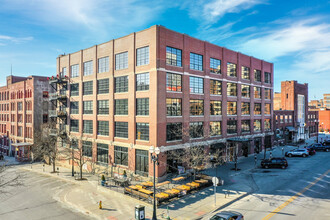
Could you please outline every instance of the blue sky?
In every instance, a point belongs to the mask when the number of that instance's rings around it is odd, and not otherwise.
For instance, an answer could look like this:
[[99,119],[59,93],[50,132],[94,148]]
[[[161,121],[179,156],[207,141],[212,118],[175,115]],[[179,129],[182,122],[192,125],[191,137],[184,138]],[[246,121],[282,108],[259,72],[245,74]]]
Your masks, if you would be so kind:
[[330,0],[210,0],[206,1],[198,0],[160,0],[150,1],[126,0],[0,0],[0,85],[5,85],[5,76],[10,74],[11,64],[13,68],[13,74],[21,76],[36,75],[53,75],[56,70],[56,57],[60,54],[73,52],[137,31],[147,28],[155,24],[160,24],[179,32],[183,33],[274,63],[275,81],[275,91],[280,91],[280,82],[284,80],[298,80],[298,82],[309,84],[309,99],[322,98],[322,93],[330,93]]

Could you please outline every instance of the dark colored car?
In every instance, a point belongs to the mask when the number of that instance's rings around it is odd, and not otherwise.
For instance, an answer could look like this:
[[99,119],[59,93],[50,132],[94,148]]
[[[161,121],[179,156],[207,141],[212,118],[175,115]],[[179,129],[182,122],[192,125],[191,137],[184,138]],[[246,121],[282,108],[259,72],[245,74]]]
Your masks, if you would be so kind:
[[305,146],[305,147],[308,151],[310,156],[311,155],[315,155],[316,153],[316,152],[315,148],[311,145],[309,146]]
[[284,158],[272,158],[270,159],[265,159],[261,161],[261,167],[264,168],[268,169],[269,168],[280,168],[284,169],[288,167],[288,163],[286,159]]
[[222,211],[216,214],[212,217],[211,216],[210,220],[244,220],[244,216],[240,213],[235,211]]
[[5,157],[1,154],[3,153],[0,153],[0,160],[3,160],[4,158]]
[[330,146],[330,140],[326,140],[321,144],[325,146]]
[[328,151],[326,152],[330,151],[330,145],[324,145],[316,143],[314,144],[310,145],[314,147],[313,148],[317,151]]

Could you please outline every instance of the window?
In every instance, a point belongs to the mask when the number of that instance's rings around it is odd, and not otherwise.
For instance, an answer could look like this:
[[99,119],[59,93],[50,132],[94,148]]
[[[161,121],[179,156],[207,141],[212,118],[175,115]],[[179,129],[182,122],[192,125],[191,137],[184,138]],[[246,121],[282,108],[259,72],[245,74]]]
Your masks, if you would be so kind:
[[261,103],[254,103],[254,115],[261,115]]
[[83,101],[83,114],[93,114],[93,101]]
[[101,100],[97,101],[97,114],[102,115],[108,115],[109,113],[109,101],[107,100]]
[[140,74],[136,74],[136,91],[140,91],[149,90],[149,73],[144,73]]
[[282,115],[280,115],[280,123],[283,123],[284,122],[283,118],[285,117]]
[[255,68],[254,73],[255,81],[260,82],[261,82],[261,71],[260,70],[256,70]]
[[181,140],[182,138],[182,123],[168,123],[166,127],[166,140],[168,141],[172,141]]
[[92,134],[93,134],[93,121],[91,120],[83,120],[83,133]]
[[88,157],[92,157],[92,142],[88,141],[82,141],[82,155]]
[[23,109],[23,103],[22,102],[18,102],[17,105],[17,109],[18,111],[22,111]]
[[235,120],[228,120],[227,123],[227,134],[236,134],[237,132],[237,121]]
[[203,79],[204,80],[203,78],[190,76],[190,93],[204,94],[203,93],[204,88],[203,81],[204,83]]
[[115,115],[128,115],[128,99],[118,99],[116,100],[115,101]]
[[271,114],[271,104],[267,103],[265,103],[265,107],[264,114],[269,115]]
[[137,61],[136,60],[137,64],[136,65],[138,66],[145,65],[149,64],[149,46],[145,46],[147,47],[138,48],[136,51]]
[[60,72],[61,77],[65,77],[67,75],[67,71],[66,67],[63,67],[62,70],[61,74]]
[[70,105],[70,114],[79,114],[79,102],[71,102]]
[[107,56],[108,57],[99,58],[98,61],[98,73],[109,72],[109,57]]
[[181,67],[182,65],[182,50],[166,46],[166,64],[174,66],[178,66]]
[[198,54],[192,53],[190,53],[190,69],[202,71],[203,69],[203,56]]
[[221,101],[210,101],[210,115],[221,115],[221,109],[222,109],[221,105]]
[[93,81],[89,81],[87,82],[83,82],[83,95],[92,95],[93,93]]
[[215,122],[210,122],[210,136],[214,136],[221,135],[221,122],[219,121],[213,121]]
[[217,95],[221,95],[222,89],[222,85],[221,81],[215,80],[210,80],[210,94]]
[[124,69],[128,68],[128,52],[125,52],[117,54],[115,56],[115,69],[118,70]]
[[43,123],[47,123],[48,121],[48,114],[43,114]]
[[109,79],[100,79],[102,80],[98,80],[97,83],[97,94],[105,94],[109,93]]
[[102,163],[108,164],[109,153],[108,150],[109,148],[107,144],[105,144],[97,143],[97,162]]
[[107,121],[97,121],[97,129],[98,133],[97,133],[98,135],[109,136],[109,122]]
[[271,83],[271,73],[267,72],[264,72],[264,77],[265,83]]
[[237,102],[227,102],[227,115],[237,115]]
[[242,69],[242,79],[244,79],[249,80],[250,78],[250,68],[248,67],[243,66],[241,67]]
[[204,113],[204,100],[190,100],[190,115],[203,115]]
[[[289,115],[289,121],[291,124],[292,120],[292,115]],[[315,119],[315,114],[314,117]]]
[[114,146],[114,158],[115,156],[114,162],[115,164],[120,165],[128,166],[128,148],[126,147]]
[[70,123],[70,131],[73,132],[79,132],[79,120],[71,120]]
[[214,58],[210,58],[210,72],[213,73],[217,74],[221,74],[221,60],[219,60]]
[[136,115],[149,115],[149,98],[137,98],[136,101]]
[[124,76],[120,77],[116,77],[115,80],[115,92],[118,93],[124,92],[128,92],[128,76]]
[[76,65],[71,65],[71,78],[79,77],[79,64],[74,64]]
[[182,75],[170,73],[167,73],[166,78],[166,85],[167,91],[176,91],[181,92],[182,90]]
[[148,162],[149,162],[148,151],[146,150],[142,150],[136,149],[136,155],[135,162],[136,160],[135,168],[137,173],[141,175],[147,175],[149,173],[149,169]]
[[241,88],[241,96],[244,98],[250,98],[250,86],[246,85],[243,85],[242,83]]
[[284,120],[286,124],[288,121],[288,115],[285,115],[285,116]]
[[244,132],[250,132],[250,120],[242,120],[241,123],[241,131]]
[[19,137],[23,136],[23,127],[21,126],[16,127],[18,128],[17,136],[21,136]]
[[254,98],[259,99],[261,99],[261,88],[259,87],[254,87]]
[[148,141],[149,139],[149,123],[136,123],[136,139],[139,140],[143,140]]
[[71,84],[70,87],[70,96],[79,96],[79,83],[75,83],[77,84]]
[[241,111],[242,115],[250,115],[250,103],[248,102],[242,102],[241,105]]
[[115,122],[115,137],[126,138],[128,138],[128,122]]
[[82,75],[86,76],[94,74],[93,73],[93,61],[88,61],[83,63],[84,67],[84,72],[83,72],[84,74]]
[[269,119],[265,119],[264,122],[264,130],[266,131],[270,131],[271,129],[271,120]]
[[167,111],[167,116],[181,116],[182,114],[182,106],[181,99],[166,98],[168,99],[166,99]]
[[237,84],[235,83],[228,83],[227,81],[227,96],[237,96]]
[[264,89],[265,95],[265,99],[271,99],[271,90],[267,88]]
[[237,73],[236,64],[228,62],[227,65],[227,76],[233,77],[237,77]]
[[203,137],[203,122],[192,122],[191,124],[190,122],[189,133],[191,138],[198,138]]

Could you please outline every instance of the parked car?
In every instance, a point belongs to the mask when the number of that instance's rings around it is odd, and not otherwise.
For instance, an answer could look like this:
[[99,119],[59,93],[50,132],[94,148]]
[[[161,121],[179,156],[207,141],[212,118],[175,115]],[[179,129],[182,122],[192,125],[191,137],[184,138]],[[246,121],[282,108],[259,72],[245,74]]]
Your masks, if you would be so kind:
[[0,154],[0,160],[3,160],[4,158],[3,154],[1,152]]
[[299,156],[306,157],[310,154],[309,153],[307,149],[295,149],[290,151],[289,151],[285,153],[285,156],[291,157],[295,156]]
[[330,146],[330,140],[326,140],[321,144],[325,146]]
[[244,216],[240,213],[235,211],[222,211],[218,213],[211,217],[210,220],[244,220]]
[[315,155],[316,154],[316,150],[315,150],[314,146],[310,145],[311,146],[305,146],[304,148],[308,150],[310,156],[311,155]]
[[324,145],[317,143],[311,145],[309,146],[313,146],[313,148],[317,151],[328,151],[326,152],[330,151],[330,145]]
[[265,159],[261,161],[261,167],[264,168],[268,169],[269,168],[280,168],[284,169],[288,167],[288,163],[286,159],[284,158],[272,158],[270,159]]

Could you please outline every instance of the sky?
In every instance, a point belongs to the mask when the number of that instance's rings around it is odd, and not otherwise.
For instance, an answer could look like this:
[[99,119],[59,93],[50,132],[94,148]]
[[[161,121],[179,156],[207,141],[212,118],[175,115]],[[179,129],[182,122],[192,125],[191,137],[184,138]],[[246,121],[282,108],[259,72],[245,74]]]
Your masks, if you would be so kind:
[[39,75],[50,76],[56,74],[56,57],[61,54],[75,52],[149,27],[156,24],[161,25],[179,32],[270,62],[274,62],[274,92],[280,92],[280,82],[287,80],[296,80],[301,83],[309,83],[309,99],[320,99],[324,93],[330,93],[330,0],[172,0],[152,0],[148,1],[132,0],[0,0],[0,86],[5,85],[5,78],[12,73],[19,76]]

